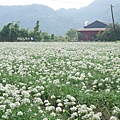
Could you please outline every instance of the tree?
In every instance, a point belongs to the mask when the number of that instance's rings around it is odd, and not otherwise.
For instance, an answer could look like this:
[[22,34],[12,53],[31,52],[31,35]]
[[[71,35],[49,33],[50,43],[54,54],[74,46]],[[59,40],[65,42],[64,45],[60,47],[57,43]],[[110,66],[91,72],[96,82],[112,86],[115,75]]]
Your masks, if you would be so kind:
[[105,37],[104,32],[100,33],[102,32],[97,32],[99,33],[95,36],[95,40],[93,41],[105,41]]
[[8,42],[13,41],[11,42],[16,41],[17,41],[17,37],[19,36],[19,30],[20,26],[19,28],[19,22],[14,24],[13,21],[12,23],[8,23],[8,24],[4,26],[0,33],[1,39],[1,41],[6,41]]
[[34,33],[38,33],[39,31],[39,26],[40,28],[39,21],[38,22],[37,20],[36,25],[34,28]]
[[76,41],[77,39],[77,30],[73,29],[69,29],[71,30],[68,30],[66,34],[68,37],[68,41]]
[[54,36],[55,38],[54,34],[51,34],[51,40],[54,40]]
[[10,27],[12,23],[8,23],[8,24],[4,26],[0,33],[1,37],[1,41],[10,41],[10,36],[9,38],[10,34]]
[[103,41],[112,41],[119,40],[120,38],[120,24],[116,23],[115,26],[115,30],[114,32],[113,24],[109,24],[106,28],[105,32],[101,33],[103,34],[99,33],[96,35],[96,36],[98,40]]
[[120,40],[120,24],[116,23],[115,26],[115,40]]
[[28,27],[27,29],[21,28],[19,32],[19,39],[17,40],[21,41],[25,41],[26,39],[27,37],[27,39],[30,38],[29,35]]
[[81,41],[83,37],[81,33],[80,32],[76,33],[78,34],[78,41]]
[[46,32],[42,32],[41,35],[42,41],[45,42],[50,42],[50,38],[51,36]]
[[14,24],[12,23],[10,27],[10,41],[15,42],[13,41],[17,41],[18,36],[19,38],[19,33],[20,29],[19,22],[18,22]]
[[33,36],[36,41],[40,41],[41,39],[40,34],[41,32],[39,26],[40,28],[39,21],[38,22],[37,20],[36,25],[34,28],[34,32],[33,30],[34,35],[35,36]]

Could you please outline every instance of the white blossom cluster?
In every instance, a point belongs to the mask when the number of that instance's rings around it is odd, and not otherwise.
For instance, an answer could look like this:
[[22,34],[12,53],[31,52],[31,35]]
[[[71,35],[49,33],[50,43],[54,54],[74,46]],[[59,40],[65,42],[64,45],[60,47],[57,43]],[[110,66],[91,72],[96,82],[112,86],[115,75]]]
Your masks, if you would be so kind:
[[[31,120],[73,120],[102,120],[106,119],[111,120],[120,120],[120,56],[120,43],[13,43],[1,42],[0,45],[0,120],[11,119],[23,119],[25,118]],[[109,110],[103,109],[107,106]],[[110,113],[106,116],[104,112]],[[97,102],[100,101],[101,103]]]

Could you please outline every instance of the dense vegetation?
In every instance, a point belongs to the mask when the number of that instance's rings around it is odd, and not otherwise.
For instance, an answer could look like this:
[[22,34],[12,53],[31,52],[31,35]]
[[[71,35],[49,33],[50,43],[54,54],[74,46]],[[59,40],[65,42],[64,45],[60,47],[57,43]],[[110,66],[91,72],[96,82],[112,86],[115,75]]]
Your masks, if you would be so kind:
[[120,40],[120,24],[116,23],[115,25],[115,29],[114,30],[113,24],[109,24],[106,28],[105,32],[101,33],[98,33],[96,36],[96,40],[99,41],[97,40],[102,41],[113,41]]
[[50,35],[46,32],[42,32],[42,30],[40,30],[40,23],[41,22],[37,21],[35,27],[34,25],[34,30],[24,29],[26,28],[20,27],[20,23],[19,22],[15,23],[13,22],[9,23],[3,27],[1,31],[0,32],[0,41],[3,42],[19,42],[28,41],[32,41],[41,42],[39,41],[45,42],[62,41],[76,41],[77,39],[77,30],[73,29],[70,29],[70,30],[66,32],[65,36],[55,36],[54,34],[50,34]]
[[[0,41],[3,42],[21,42],[28,41],[45,42],[60,42],[64,41],[69,42],[74,42],[80,40],[82,40],[82,35],[81,33],[77,33],[77,30],[73,29],[68,30],[64,36],[57,36],[53,34],[50,34],[50,35],[46,32],[42,32],[42,30],[40,30],[40,23],[41,22],[37,21],[35,26],[34,27],[33,31],[28,29],[26,29],[22,27],[20,27],[20,23],[19,22],[15,23],[13,22],[9,23],[2,28],[0,32]],[[120,24],[116,23],[115,26],[115,30],[113,29],[113,25],[111,24],[108,25],[105,32],[101,33],[98,33],[93,41],[113,41],[120,40]]]

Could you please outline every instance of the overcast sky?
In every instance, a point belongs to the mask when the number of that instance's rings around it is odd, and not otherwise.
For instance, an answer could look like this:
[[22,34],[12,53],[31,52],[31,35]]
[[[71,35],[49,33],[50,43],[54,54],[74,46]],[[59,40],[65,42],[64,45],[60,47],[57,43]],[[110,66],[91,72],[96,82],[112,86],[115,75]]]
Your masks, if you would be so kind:
[[0,0],[0,5],[24,5],[37,4],[41,4],[46,5],[56,10],[62,8],[67,8],[65,9],[72,8],[79,8],[85,6],[86,6],[92,2],[93,1],[95,0]]

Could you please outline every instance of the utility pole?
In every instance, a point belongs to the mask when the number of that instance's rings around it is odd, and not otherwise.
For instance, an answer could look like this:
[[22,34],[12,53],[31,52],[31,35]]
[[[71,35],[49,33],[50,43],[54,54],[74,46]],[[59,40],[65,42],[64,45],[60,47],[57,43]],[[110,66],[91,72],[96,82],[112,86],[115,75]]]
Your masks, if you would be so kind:
[[114,7],[111,3],[111,12],[113,25],[114,33],[114,38],[115,36],[115,25],[113,12],[113,7]]

